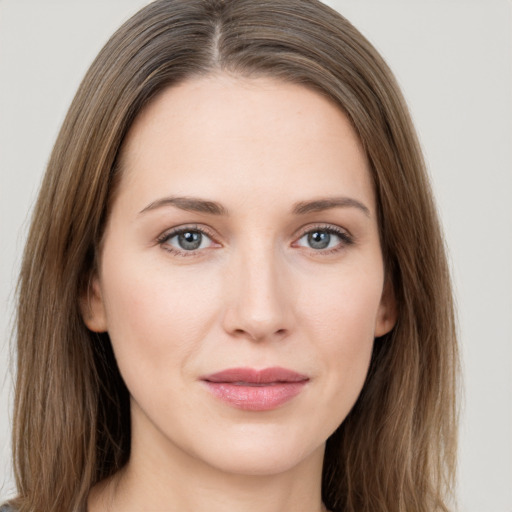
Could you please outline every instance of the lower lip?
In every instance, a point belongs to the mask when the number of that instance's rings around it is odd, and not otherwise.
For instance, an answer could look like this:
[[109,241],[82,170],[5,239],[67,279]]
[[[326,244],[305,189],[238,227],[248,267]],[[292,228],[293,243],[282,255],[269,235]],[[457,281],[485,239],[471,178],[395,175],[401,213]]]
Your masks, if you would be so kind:
[[291,382],[281,382],[255,386],[220,382],[213,382],[205,381],[205,383],[212,394],[221,400],[236,408],[251,411],[265,411],[275,409],[289,401],[299,394],[303,389],[307,381]]

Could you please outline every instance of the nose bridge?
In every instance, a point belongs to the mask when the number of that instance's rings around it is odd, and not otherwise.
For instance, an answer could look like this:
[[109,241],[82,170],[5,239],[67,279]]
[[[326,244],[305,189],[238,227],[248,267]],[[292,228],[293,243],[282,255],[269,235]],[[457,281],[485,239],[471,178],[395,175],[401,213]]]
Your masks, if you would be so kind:
[[230,274],[232,294],[226,315],[227,319],[227,330],[238,335],[243,334],[254,340],[258,340],[277,335],[282,335],[289,331],[291,324],[291,313],[290,294],[286,292],[286,270],[282,255],[275,249],[275,245],[268,241],[263,244],[256,244],[252,243],[240,249],[232,262],[233,268]]

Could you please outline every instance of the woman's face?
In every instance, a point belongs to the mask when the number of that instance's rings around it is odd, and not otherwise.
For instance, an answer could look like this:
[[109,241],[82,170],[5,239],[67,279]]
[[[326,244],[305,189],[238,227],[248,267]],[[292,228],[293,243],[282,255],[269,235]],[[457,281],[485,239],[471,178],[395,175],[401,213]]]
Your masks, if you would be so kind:
[[374,338],[388,332],[394,324],[393,298],[385,289],[374,194],[367,160],[347,117],[324,96],[303,87],[269,79],[241,79],[221,75],[191,80],[162,92],[139,116],[128,134],[121,157],[122,179],[107,223],[99,264],[84,317],[90,330],[108,331],[122,376],[131,394],[132,450],[142,449],[147,454],[176,456],[231,472],[247,474],[281,473],[313,458],[321,460],[326,439],[346,417],[361,391],[368,369]]

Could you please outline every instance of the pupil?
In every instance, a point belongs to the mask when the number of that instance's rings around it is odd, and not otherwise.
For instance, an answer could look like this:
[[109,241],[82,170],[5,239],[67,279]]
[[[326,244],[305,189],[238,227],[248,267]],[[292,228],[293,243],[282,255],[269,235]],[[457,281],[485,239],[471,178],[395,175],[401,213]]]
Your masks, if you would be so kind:
[[311,247],[315,249],[323,249],[329,246],[331,235],[324,231],[317,231],[308,235],[308,242]]
[[181,248],[185,250],[194,250],[199,248],[201,244],[202,238],[202,234],[198,232],[186,232],[178,235],[178,241]]

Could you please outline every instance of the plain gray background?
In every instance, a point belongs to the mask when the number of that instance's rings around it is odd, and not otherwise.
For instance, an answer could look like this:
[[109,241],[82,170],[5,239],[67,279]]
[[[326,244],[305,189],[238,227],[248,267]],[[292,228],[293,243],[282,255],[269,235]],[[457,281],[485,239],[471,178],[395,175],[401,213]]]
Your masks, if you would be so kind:
[[[512,512],[512,132],[512,2],[503,0],[333,0],[327,2],[351,20],[379,49],[397,75],[409,103],[428,162],[446,234],[458,302],[465,391],[461,430],[459,490],[460,510],[470,512]],[[12,379],[8,372],[8,345],[15,281],[31,209],[44,168],[65,112],[86,69],[109,35],[147,0],[0,0],[0,368],[0,496],[4,498],[13,492],[10,458],[9,430],[12,396]]]

